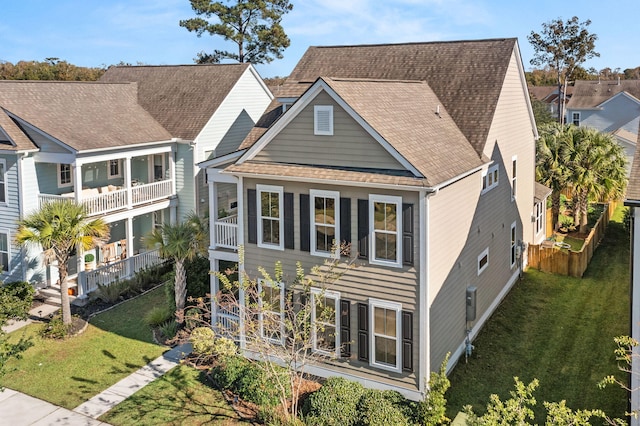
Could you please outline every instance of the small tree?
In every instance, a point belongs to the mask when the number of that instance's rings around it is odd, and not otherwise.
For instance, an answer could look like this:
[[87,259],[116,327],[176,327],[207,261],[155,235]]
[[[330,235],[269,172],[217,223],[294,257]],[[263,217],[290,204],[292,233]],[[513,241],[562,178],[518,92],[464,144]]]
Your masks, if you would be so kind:
[[288,0],[233,0],[223,1],[201,0],[190,0],[191,6],[198,17],[180,21],[179,25],[191,32],[195,32],[199,38],[205,33],[215,36],[222,36],[226,41],[230,41],[237,45],[237,53],[223,50],[216,50],[211,54],[203,52],[198,53],[196,63],[217,63],[224,59],[231,59],[241,63],[246,62],[256,64],[268,63],[275,59],[282,59],[282,52],[290,45],[290,41],[281,24],[281,20],[284,14],[288,13],[293,7]]
[[549,65],[556,73],[559,98],[558,121],[563,124],[564,110],[564,92],[563,87],[572,79],[577,67],[589,59],[601,56],[595,50],[595,43],[598,35],[589,33],[588,27],[591,23],[590,19],[580,23],[579,17],[575,16],[565,22],[560,18],[542,24],[542,31],[539,33],[532,31],[527,38],[534,50],[534,55],[530,62],[532,65],[539,66]]
[[[27,319],[29,310],[33,300],[34,289],[29,283],[21,282],[17,282],[3,285],[0,285],[0,378],[6,373],[5,366],[9,359],[16,358],[20,358],[22,352],[29,348],[33,343],[30,338],[26,338],[24,334],[16,341],[9,342],[2,328],[9,320],[22,320]],[[0,386],[0,392],[4,389]]]
[[15,240],[21,245],[33,245],[46,251],[51,250],[57,259],[60,284],[63,324],[71,324],[71,314],[67,280],[68,272],[68,262],[75,249],[89,250],[108,239],[109,235],[109,227],[101,218],[89,219],[85,207],[68,200],[56,200],[45,204],[18,222],[18,229]]

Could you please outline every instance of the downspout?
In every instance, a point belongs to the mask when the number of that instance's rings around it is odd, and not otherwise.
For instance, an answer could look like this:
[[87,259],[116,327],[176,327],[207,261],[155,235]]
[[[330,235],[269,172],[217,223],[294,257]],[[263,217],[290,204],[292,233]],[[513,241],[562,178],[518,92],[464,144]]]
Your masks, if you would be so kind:
[[419,192],[419,225],[420,250],[419,257],[420,261],[419,282],[419,313],[420,317],[419,338],[419,390],[423,397],[426,397],[427,391],[427,379],[430,375],[430,316],[429,301],[430,297],[429,292],[429,239],[429,195],[425,189]]

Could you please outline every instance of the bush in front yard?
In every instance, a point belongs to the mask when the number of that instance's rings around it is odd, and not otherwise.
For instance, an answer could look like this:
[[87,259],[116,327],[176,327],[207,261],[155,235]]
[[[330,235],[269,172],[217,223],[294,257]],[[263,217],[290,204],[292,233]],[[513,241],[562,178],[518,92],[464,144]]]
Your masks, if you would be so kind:
[[357,424],[358,416],[357,406],[360,399],[366,390],[361,384],[338,377],[332,377],[327,379],[323,386],[318,390],[310,395],[306,401],[303,410],[305,422],[310,425],[348,426]]
[[155,306],[145,314],[144,319],[145,324],[151,327],[158,327],[163,324],[174,316],[174,312],[167,307],[161,306]]
[[5,320],[11,318],[27,319],[28,312],[32,305],[35,291],[32,285],[27,282],[10,282],[0,286],[0,305],[2,308],[0,311],[0,320]]
[[402,409],[406,406],[406,401],[399,393],[392,391],[370,390],[365,391],[357,405],[357,410],[359,414],[359,418],[358,425],[367,426],[377,426],[396,425],[401,426],[411,424]]

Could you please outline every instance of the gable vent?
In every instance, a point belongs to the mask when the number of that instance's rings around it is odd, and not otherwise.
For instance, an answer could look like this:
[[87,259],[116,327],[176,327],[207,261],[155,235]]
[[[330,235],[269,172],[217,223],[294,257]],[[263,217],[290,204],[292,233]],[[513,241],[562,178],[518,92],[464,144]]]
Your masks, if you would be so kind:
[[333,106],[329,105],[315,105],[314,108],[314,135],[333,135]]

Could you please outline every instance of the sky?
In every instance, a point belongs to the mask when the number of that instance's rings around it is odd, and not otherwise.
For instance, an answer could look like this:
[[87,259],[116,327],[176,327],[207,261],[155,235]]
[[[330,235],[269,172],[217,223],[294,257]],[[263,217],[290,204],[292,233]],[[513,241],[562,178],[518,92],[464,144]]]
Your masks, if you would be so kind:
[[[585,62],[585,68],[634,68],[640,66],[640,32],[637,25],[640,6],[639,0],[619,0],[613,3],[589,0],[562,2],[554,0],[292,0],[293,10],[283,18],[282,24],[291,41],[290,47],[284,51],[284,58],[256,67],[263,77],[287,76],[309,46],[392,43],[518,37],[525,69],[529,70],[533,51],[526,38],[533,31],[540,32],[543,23],[559,18],[565,20],[575,16],[592,21],[589,31],[598,35],[596,50],[601,56]],[[195,17],[188,0],[4,0],[1,10],[0,29],[0,61],[43,60],[47,58],[57,58],[79,66],[100,67],[120,63],[158,65],[191,64],[199,51],[234,50],[235,46],[218,37],[207,35],[199,37],[178,25],[180,20]]]

